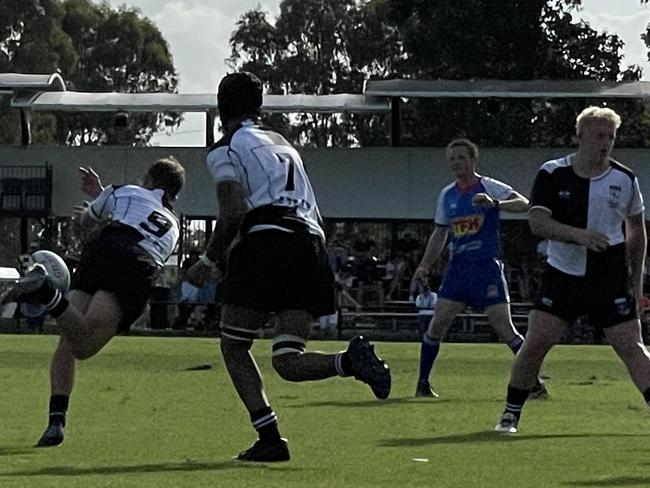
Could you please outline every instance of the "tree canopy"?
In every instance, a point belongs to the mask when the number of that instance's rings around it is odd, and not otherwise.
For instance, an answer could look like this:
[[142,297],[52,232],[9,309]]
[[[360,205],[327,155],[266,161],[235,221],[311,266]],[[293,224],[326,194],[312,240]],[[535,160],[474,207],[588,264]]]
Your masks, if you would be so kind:
[[[637,66],[622,67],[623,41],[616,35],[599,32],[575,16],[582,2],[575,0],[466,0],[460,7],[456,0],[419,1],[403,0],[301,0],[282,0],[279,15],[273,23],[259,8],[245,13],[240,19],[231,38],[231,68],[254,71],[267,82],[268,93],[308,93],[317,94],[361,92],[364,79],[401,78],[428,79],[493,79],[516,80],[547,79],[588,79],[602,81],[634,81],[640,79],[641,69]],[[545,99],[413,99],[403,104],[403,140],[408,145],[445,145],[452,137],[469,136],[482,145],[503,146],[566,145],[571,143],[576,112],[587,103],[605,102],[597,100]],[[385,116],[306,114],[298,117],[272,121],[284,124],[294,142],[318,146],[334,146],[386,144],[388,123]],[[623,113],[624,126],[619,141],[619,145],[636,145],[645,142],[649,122],[645,104],[640,101],[608,101],[607,104]],[[650,49],[650,25],[643,38]]]
[[[61,73],[70,89],[80,91],[155,92],[176,92],[178,78],[167,43],[156,26],[137,9],[122,7],[113,10],[107,2],[96,4],[89,0],[5,0],[0,3],[0,71],[27,73]],[[164,114],[138,114],[124,127],[115,127],[113,114],[83,113],[57,113],[56,115],[36,114],[33,120],[33,138],[36,143],[58,142],[71,145],[147,143],[157,128],[164,124]],[[18,143],[19,137],[18,114],[7,109],[8,101],[4,100],[0,112],[0,121],[7,130],[0,137],[0,143]],[[174,115],[171,123],[178,123],[178,116]]]

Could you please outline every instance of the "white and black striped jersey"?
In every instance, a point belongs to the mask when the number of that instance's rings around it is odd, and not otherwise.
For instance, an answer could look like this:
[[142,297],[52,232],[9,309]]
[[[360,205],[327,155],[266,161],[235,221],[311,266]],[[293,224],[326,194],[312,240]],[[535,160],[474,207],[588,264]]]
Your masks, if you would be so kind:
[[150,190],[136,185],[114,186],[109,184],[95,200],[91,202],[86,210],[87,214],[96,220],[107,219],[127,225],[137,230],[142,234],[143,238],[139,243],[152,257],[159,266],[163,266],[175,248],[180,234],[178,220],[172,211],[164,206],[162,200],[165,192],[161,189]]
[[[644,211],[643,200],[636,177],[630,169],[611,159],[608,169],[600,175],[590,178],[579,177],[573,170],[572,165],[575,153],[562,158],[546,162],[539,170],[534,183],[531,196],[531,209],[542,208],[550,211],[554,220],[567,225],[599,232],[607,236],[611,250],[621,253],[625,252],[624,222],[626,218],[637,215]],[[589,254],[586,247],[568,242],[549,240],[547,263],[563,272],[577,276],[585,276],[587,272]]]
[[242,233],[252,232],[268,229],[277,229],[289,232],[305,230],[324,239],[324,233],[320,225],[316,199],[300,155],[296,149],[288,143],[283,136],[250,120],[245,120],[234,133],[229,142],[218,143],[207,156],[207,167],[215,182],[234,181],[240,183],[246,195],[246,201],[249,209],[242,225]]

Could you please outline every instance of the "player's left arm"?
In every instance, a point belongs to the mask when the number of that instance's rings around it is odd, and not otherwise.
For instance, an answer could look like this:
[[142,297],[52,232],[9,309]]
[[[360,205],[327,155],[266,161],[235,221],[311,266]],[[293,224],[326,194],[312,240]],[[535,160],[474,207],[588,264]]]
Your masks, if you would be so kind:
[[506,212],[519,213],[527,212],[529,209],[529,202],[526,197],[513,189],[510,185],[485,176],[482,180],[486,192],[475,195],[472,202],[474,205],[486,208],[497,208]]
[[508,212],[517,213],[521,213],[529,211],[529,200],[523,195],[513,190],[506,199],[498,200],[499,204],[498,205],[499,209]]
[[643,297],[643,275],[647,241],[647,236],[645,224],[644,212],[643,211],[635,215],[629,216],[625,219],[626,249],[627,261],[630,272],[631,281],[637,303],[640,304]]
[[472,201],[473,205],[489,208],[497,207],[501,210],[514,213],[520,213],[527,212],[529,208],[529,202],[527,198],[516,191],[512,191],[506,198],[498,199],[486,193],[479,193],[474,196]]

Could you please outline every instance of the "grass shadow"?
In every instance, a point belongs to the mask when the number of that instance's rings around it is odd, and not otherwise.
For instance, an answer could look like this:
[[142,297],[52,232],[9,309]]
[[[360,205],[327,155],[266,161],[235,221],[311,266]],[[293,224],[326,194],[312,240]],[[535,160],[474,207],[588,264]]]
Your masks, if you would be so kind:
[[33,449],[29,449],[24,447],[22,447],[0,446],[0,456],[22,455],[27,454],[32,454],[34,453]]
[[[81,467],[67,466],[50,467],[32,470],[16,471],[8,473],[0,473],[0,477],[15,476],[76,476],[99,475],[118,475],[134,473],[188,472],[229,470],[234,469],[268,469],[268,465],[264,463],[246,463],[235,460],[218,462],[174,462],[134,465]],[[283,464],[281,468],[282,471],[300,469]]]
[[[461,434],[435,437],[386,439],[379,444],[383,447],[411,447],[431,445],[443,445],[473,443],[485,443],[535,441],[549,439],[578,438],[612,438],[631,437],[638,438],[640,434],[600,433],[570,434],[509,435],[498,434],[490,430]],[[644,434],[645,437],[650,436],[650,434]]]
[[307,402],[296,404],[285,405],[285,407],[293,408],[314,407],[379,407],[392,404],[424,404],[424,403],[432,405],[451,402],[453,400],[447,399],[434,399],[436,400],[425,398],[417,399],[410,397],[394,397],[384,400],[350,401],[334,400]]
[[626,486],[650,486],[650,476],[645,477],[637,476],[622,476],[620,477],[616,477],[600,480],[589,480],[565,482],[564,484],[568,486],[597,487]]

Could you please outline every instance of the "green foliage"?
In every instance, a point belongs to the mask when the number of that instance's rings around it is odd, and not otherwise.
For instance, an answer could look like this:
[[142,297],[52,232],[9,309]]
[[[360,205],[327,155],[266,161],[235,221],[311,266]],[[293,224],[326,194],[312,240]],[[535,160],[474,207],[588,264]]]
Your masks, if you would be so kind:
[[[452,79],[508,79],[515,80],[552,79],[614,81],[634,81],[640,78],[640,70],[636,66],[623,71],[621,64],[623,43],[618,36],[597,32],[584,22],[576,20],[572,15],[578,2],[502,0],[497,4],[484,0],[472,0],[459,9],[456,1],[446,0],[435,2],[407,2],[403,0],[388,0],[394,20],[405,32],[405,42],[416,77]],[[621,103],[601,100],[555,99],[538,100],[488,99],[412,100],[405,109],[404,128],[407,144],[443,146],[452,137],[468,136],[481,145],[513,147],[532,146],[563,146],[572,144],[575,115],[588,103],[606,103],[616,108],[624,106],[627,110],[622,112],[625,125],[621,131],[618,146],[634,144],[638,138],[629,138],[625,128],[642,126],[643,120],[638,115],[645,105],[642,101]],[[502,21],[507,18],[517,19],[516,23]]]
[[[106,1],[98,5],[89,0],[0,1],[0,49],[0,70],[6,72],[37,73],[61,73],[70,89],[78,91],[153,92],[176,92],[178,79],[167,43],[156,26],[137,9],[122,7],[113,10]],[[132,116],[127,128],[114,128],[113,113],[56,113],[56,129],[52,131],[52,116],[46,117],[47,122],[34,123],[33,138],[35,143],[55,141],[71,145],[100,144],[146,144],[158,127],[164,126],[164,114],[139,114]],[[12,125],[2,137],[2,143],[18,143],[20,126]],[[168,114],[173,125],[179,124],[178,114]],[[0,119],[4,118],[5,108],[0,115]]]
[[[469,80],[479,79],[529,80],[534,79],[589,79],[601,81],[634,81],[641,78],[639,66],[621,67],[623,42],[618,36],[599,32],[573,16],[582,3],[578,0],[468,0],[460,3],[454,0],[422,1],[400,0],[338,0],[330,2],[319,0],[282,0],[279,15],[273,23],[260,8],[244,13],[231,39],[231,68],[253,71],[266,81],[268,93],[360,93],[364,79],[400,78]],[[407,145],[444,146],[452,137],[469,136],[482,145],[514,147],[572,145],[575,115],[588,103],[606,103],[622,111],[624,122],[618,146],[638,145],[649,130],[644,102],[564,99],[533,100],[509,99],[413,99],[403,104],[402,121],[403,143]],[[388,122],[384,116],[304,114],[284,120],[294,142],[317,146],[331,145],[340,146],[386,144]],[[644,38],[650,49],[649,33]]]
[[[231,38],[231,57],[228,62],[231,68],[256,72],[266,83],[268,93],[288,94],[293,93],[319,94],[360,93],[365,79],[371,76],[392,76],[397,72],[402,49],[397,30],[383,21],[385,7],[382,1],[360,3],[353,0],[338,0],[327,2],[319,0],[284,0],[280,5],[280,15],[273,25],[259,8],[242,15]],[[287,127],[291,141],[310,146],[339,146],[387,144],[385,116],[353,115],[329,115],[306,113],[294,117],[274,118],[273,122],[281,127]]]
[[[388,360],[393,372],[393,393],[386,402],[375,401],[368,387],[348,377],[299,384],[282,381],[271,367],[271,341],[256,341],[252,350],[259,362],[271,404],[278,415],[281,432],[289,439],[293,460],[279,464],[244,464],[230,459],[255,439],[249,418],[229,380],[215,339],[134,337],[116,337],[98,356],[78,364],[77,384],[71,398],[65,444],[55,449],[36,449],[32,447],[45,426],[49,391],[49,362],[57,340],[56,336],[2,335],[0,343],[3,370],[0,406],[4,416],[3,436],[0,442],[0,481],[10,487],[106,487],[161,488],[226,486],[233,488],[257,486],[291,488],[348,486],[382,488],[434,486],[438,488],[477,487],[501,487],[516,479],[521,486],[549,487],[586,486],[647,486],[650,480],[647,470],[647,407],[611,348],[603,346],[558,346],[549,354],[544,369],[552,397],[527,403],[518,436],[499,436],[490,431],[501,413],[512,354],[504,344],[444,344],[433,375],[440,400],[413,399],[419,348],[417,343],[377,343],[377,351]],[[310,350],[340,351],[345,343],[312,341]],[[211,370],[187,371],[190,367],[211,364]]]

